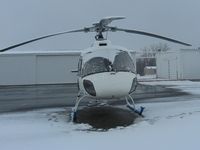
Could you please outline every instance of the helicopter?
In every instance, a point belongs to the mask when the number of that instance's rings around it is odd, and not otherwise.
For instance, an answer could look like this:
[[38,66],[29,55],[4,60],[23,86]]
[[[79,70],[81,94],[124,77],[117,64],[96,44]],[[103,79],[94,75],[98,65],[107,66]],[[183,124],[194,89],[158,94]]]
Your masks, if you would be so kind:
[[71,116],[73,122],[76,122],[77,118],[77,110],[80,102],[85,98],[91,98],[96,100],[103,99],[117,99],[124,98],[129,109],[142,116],[144,109],[145,108],[141,106],[139,109],[135,107],[135,103],[132,95],[136,89],[137,85],[137,75],[135,67],[134,61],[131,56],[130,50],[126,48],[120,46],[114,45],[108,39],[104,37],[103,32],[114,32],[119,31],[129,33],[142,35],[156,38],[172,42],[186,46],[191,46],[190,44],[183,42],[170,38],[147,32],[136,30],[126,29],[110,26],[109,25],[112,21],[124,19],[126,18],[122,16],[115,16],[111,17],[106,17],[102,19],[98,22],[93,24],[89,27],[85,27],[81,29],[62,32],[57,33],[43,36],[20,43],[16,44],[0,50],[0,52],[4,52],[14,48],[40,40],[51,37],[66,34],[80,32],[86,32],[84,33],[92,32],[96,32],[95,41],[92,46],[82,51],[79,59],[78,66],[78,70],[71,72],[76,72],[78,76],[78,92],[76,101],[75,105],[72,109]]

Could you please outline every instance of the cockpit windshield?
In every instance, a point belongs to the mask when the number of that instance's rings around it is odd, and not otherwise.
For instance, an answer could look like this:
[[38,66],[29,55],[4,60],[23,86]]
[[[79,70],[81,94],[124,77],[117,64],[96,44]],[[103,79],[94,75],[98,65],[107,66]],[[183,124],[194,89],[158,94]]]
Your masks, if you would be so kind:
[[107,72],[109,71],[107,67],[109,63],[109,60],[105,58],[101,57],[95,57],[91,59],[85,63],[82,71],[82,75],[84,76],[96,73]]
[[134,69],[134,64],[131,58],[127,52],[125,51],[121,51],[116,54],[116,55],[113,62],[107,58],[103,57],[95,57],[87,61],[84,65],[82,71],[82,76],[86,76],[92,74],[104,72],[110,72],[112,71],[117,72],[121,71],[126,72],[134,72],[135,68]]
[[134,64],[131,58],[127,52],[126,51],[122,51],[118,53],[115,57],[113,64],[113,69],[117,71],[117,72],[119,71],[134,72],[135,69]]

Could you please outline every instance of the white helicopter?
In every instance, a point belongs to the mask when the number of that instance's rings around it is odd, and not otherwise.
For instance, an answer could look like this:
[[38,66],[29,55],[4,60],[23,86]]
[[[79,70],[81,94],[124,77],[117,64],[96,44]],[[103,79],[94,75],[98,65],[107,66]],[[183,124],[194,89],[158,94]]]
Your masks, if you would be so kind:
[[169,38],[155,34],[150,33],[136,30],[124,29],[116,27],[108,26],[111,22],[115,20],[123,19],[126,17],[122,17],[107,17],[102,19],[97,23],[90,27],[86,27],[82,29],[63,32],[48,35],[37,38],[4,48],[0,52],[3,52],[23,45],[43,39],[64,34],[78,32],[95,32],[97,33],[95,37],[96,40],[92,46],[86,50],[82,51],[79,61],[78,66],[78,71],[73,71],[78,73],[78,90],[79,90],[75,105],[72,111],[72,119],[75,123],[77,116],[77,109],[80,102],[83,98],[89,97],[95,99],[115,99],[124,98],[126,101],[128,109],[129,108],[140,115],[141,115],[145,107],[140,107],[140,109],[136,109],[134,101],[131,95],[135,90],[137,85],[137,78],[135,70],[135,65],[133,61],[129,50],[120,46],[112,45],[110,41],[103,37],[103,32],[112,32],[121,31],[148,36],[161,39],[180,44],[187,46],[192,46],[186,43]]

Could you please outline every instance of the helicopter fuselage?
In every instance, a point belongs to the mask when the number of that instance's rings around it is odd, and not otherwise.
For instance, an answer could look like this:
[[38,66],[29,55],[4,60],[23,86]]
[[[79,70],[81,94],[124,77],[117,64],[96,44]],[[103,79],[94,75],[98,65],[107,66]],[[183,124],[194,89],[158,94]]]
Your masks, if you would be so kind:
[[137,80],[135,70],[135,65],[131,57],[130,51],[123,47],[117,46],[112,45],[110,41],[105,40],[101,41],[96,41],[93,46],[83,51],[79,60],[78,73],[79,77],[78,82],[80,92],[90,97],[98,99],[112,99],[119,98],[127,96],[132,93],[135,89],[137,84]]

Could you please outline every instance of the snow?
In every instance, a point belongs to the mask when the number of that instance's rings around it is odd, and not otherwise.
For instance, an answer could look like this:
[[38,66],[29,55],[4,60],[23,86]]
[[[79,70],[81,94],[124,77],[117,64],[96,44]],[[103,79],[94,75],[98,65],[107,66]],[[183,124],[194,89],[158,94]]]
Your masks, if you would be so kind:
[[158,81],[156,78],[156,77],[155,73],[154,75],[150,75],[140,76],[138,73],[137,75],[137,79],[140,81],[149,81],[153,80],[154,82],[154,80]]
[[138,81],[141,83],[139,84],[150,85],[156,85],[167,86],[169,88],[179,89],[183,91],[184,92],[185,92],[196,95],[200,95],[200,82],[187,80],[168,80],[157,78],[156,79],[156,75],[149,75],[141,76],[137,75]]
[[45,50],[41,51],[37,50],[36,51],[32,51],[28,50],[30,51],[7,51],[3,53],[0,54],[0,56],[7,55],[23,55],[30,54],[34,55],[41,54],[45,55],[46,53],[46,55],[48,54],[52,55],[51,54],[53,55],[54,54],[75,54],[80,55],[81,51],[82,50],[60,50],[54,51],[56,50],[52,51],[54,50]]
[[146,69],[156,69],[158,67],[154,66],[145,66]]
[[[170,102],[154,103],[143,103],[142,105],[146,107],[144,114],[145,118],[138,118],[133,125],[126,127],[117,127],[104,132],[100,131],[91,131],[91,126],[84,124],[74,124],[68,121],[68,108],[44,109],[42,110],[3,114],[0,115],[0,149],[5,150],[19,149],[22,150],[42,150],[46,149],[51,150],[59,149],[88,150],[93,149],[97,150],[108,149],[112,149],[116,150],[121,149],[137,149],[144,150],[148,149],[159,150],[173,150],[182,149],[180,150],[197,149],[200,147],[199,138],[200,140],[200,132],[199,128],[200,122],[200,99],[192,99],[189,101]],[[183,81],[182,83],[177,82],[173,84],[163,80],[162,84],[176,86],[178,88],[188,91],[192,91],[191,86],[195,87],[200,84],[197,82]],[[145,83],[148,84],[160,84],[158,81]],[[193,92],[196,94],[199,92]],[[191,88],[186,88],[188,86]]]
[[[23,113],[11,114],[5,114],[0,116],[0,145],[2,150],[15,149],[25,150],[40,149],[88,149],[86,150],[95,149],[116,149],[114,150],[125,148],[148,149],[183,149],[194,149],[200,146],[199,142],[200,134],[199,126],[200,122],[200,101],[192,101],[188,102],[154,103],[144,105],[147,109],[145,112],[145,119],[139,118],[135,124],[125,128],[121,127],[104,132],[92,131],[87,131],[84,129],[90,129],[90,125],[80,124],[80,125],[67,122],[67,118],[63,117],[66,115],[59,115],[54,112],[62,112],[64,109],[55,109],[35,111]],[[58,116],[57,121],[48,119],[53,116]]]
[[200,95],[200,82],[195,82],[187,80],[181,81],[165,81],[157,80],[153,80],[150,82],[141,82],[141,84],[152,85],[159,85],[168,86],[170,88],[180,89],[185,92],[196,95]]

